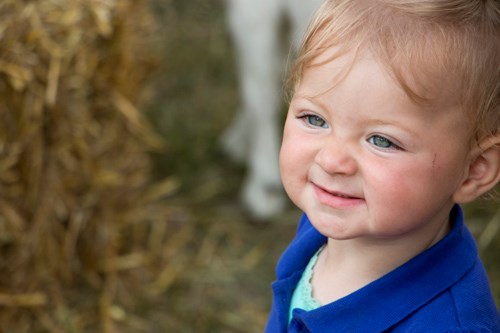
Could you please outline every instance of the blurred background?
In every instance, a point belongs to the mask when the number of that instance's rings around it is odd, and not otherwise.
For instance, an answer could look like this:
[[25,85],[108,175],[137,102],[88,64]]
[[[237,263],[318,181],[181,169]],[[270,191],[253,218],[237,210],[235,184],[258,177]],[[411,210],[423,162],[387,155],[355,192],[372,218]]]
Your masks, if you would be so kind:
[[[300,212],[289,203],[284,211],[262,223],[250,218],[240,204],[239,193],[246,169],[229,161],[219,150],[217,141],[241,104],[237,76],[237,61],[227,25],[224,1],[181,0],[65,1],[33,1],[3,0],[0,10],[0,209],[0,332],[262,332],[270,306],[274,267],[281,253],[293,236]],[[479,242],[496,300],[500,305],[500,241],[498,203],[487,199],[465,207],[468,224]]]

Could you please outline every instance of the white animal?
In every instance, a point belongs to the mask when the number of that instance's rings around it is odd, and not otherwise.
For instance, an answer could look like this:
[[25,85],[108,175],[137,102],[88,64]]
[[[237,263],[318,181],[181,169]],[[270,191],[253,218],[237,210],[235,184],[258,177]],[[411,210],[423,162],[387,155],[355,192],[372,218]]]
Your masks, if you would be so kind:
[[240,111],[236,114],[232,123],[222,136],[221,144],[226,153],[235,160],[246,164],[248,169],[241,192],[243,204],[252,216],[259,219],[266,219],[282,211],[286,203],[280,180],[278,157],[280,137],[279,111],[282,103],[281,92],[283,65],[280,48],[283,44],[280,32],[280,23],[285,15],[287,16],[291,31],[291,46],[296,49],[300,42],[312,15],[323,0],[227,0],[228,25],[232,36],[238,61],[239,81],[242,104]]

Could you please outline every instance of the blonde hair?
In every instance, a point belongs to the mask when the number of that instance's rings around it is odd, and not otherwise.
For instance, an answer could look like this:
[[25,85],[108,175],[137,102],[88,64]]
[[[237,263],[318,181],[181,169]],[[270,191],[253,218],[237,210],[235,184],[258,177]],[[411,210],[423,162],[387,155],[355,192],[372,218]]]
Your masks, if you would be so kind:
[[500,1],[496,0],[326,0],[316,14],[309,28],[289,77],[289,82],[292,89],[299,83],[306,67],[321,65],[317,60],[324,50],[334,47],[340,50],[333,58],[354,49],[368,48],[384,66],[414,102],[423,104],[430,103],[441,94],[452,93],[469,118],[471,126],[471,134],[477,140],[500,133]]

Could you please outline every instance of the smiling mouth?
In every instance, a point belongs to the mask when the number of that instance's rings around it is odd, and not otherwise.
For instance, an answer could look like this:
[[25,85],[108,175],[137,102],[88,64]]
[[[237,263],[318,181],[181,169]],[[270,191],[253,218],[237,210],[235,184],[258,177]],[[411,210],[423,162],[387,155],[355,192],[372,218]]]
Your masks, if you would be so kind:
[[313,184],[315,194],[318,199],[320,203],[334,208],[346,208],[358,205],[364,203],[364,199],[360,197],[354,196],[344,193],[335,191],[331,191],[327,190],[320,186]]
[[313,183],[314,186],[320,190],[334,196],[343,198],[352,199],[361,199],[360,197],[354,196],[344,193],[336,191],[331,191],[324,188],[323,187]]
[[358,197],[354,197],[347,195],[342,194],[340,193],[327,191],[323,189],[323,191],[324,191],[331,194],[331,195],[342,198],[353,199],[359,199]]

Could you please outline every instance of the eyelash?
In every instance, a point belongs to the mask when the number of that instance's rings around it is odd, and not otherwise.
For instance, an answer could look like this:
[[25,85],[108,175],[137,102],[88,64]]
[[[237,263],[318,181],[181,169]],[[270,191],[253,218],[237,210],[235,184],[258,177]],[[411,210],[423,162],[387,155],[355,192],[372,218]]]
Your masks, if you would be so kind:
[[[306,125],[319,128],[328,128],[328,126],[325,120],[321,117],[317,115],[313,114],[304,114],[299,116],[296,118],[303,120],[306,124]],[[326,125],[326,127],[319,125],[311,123],[311,119],[314,119],[323,123],[323,125]]]
[[[379,135],[371,135],[367,140],[369,143],[380,149],[387,150],[403,150],[401,147],[389,139],[383,136]],[[381,140],[386,143],[387,143],[388,146],[380,146],[375,143],[374,140]]]
[[[371,144],[379,149],[386,150],[403,150],[403,148],[398,145],[391,140],[381,135],[372,135],[366,140]],[[321,117],[315,114],[304,114],[297,117],[299,119],[305,122],[306,125],[317,128],[328,128],[326,121]],[[381,140],[386,143],[387,143],[387,147],[379,146],[372,140]],[[316,125],[311,123],[311,119],[315,119],[317,121],[321,121],[326,127],[320,125]]]

